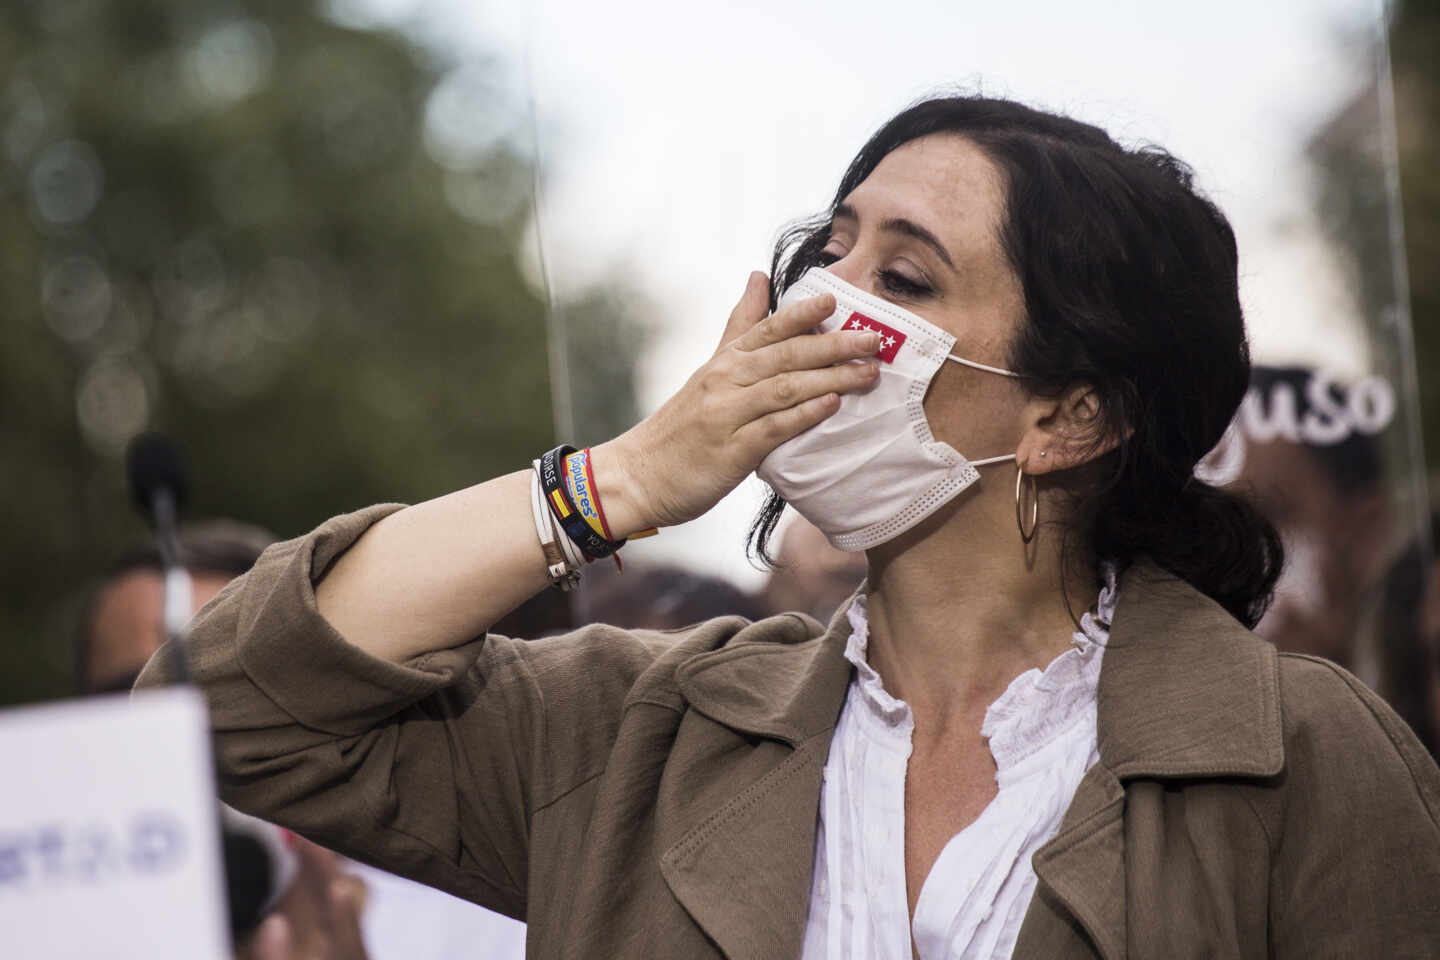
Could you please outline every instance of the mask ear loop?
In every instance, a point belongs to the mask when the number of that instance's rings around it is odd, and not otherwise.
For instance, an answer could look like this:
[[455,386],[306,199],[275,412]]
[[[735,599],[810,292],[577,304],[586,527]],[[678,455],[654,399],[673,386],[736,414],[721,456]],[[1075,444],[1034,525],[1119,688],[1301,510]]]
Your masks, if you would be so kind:
[[[1038,524],[1038,484],[1034,477],[1030,476],[1031,501],[1029,527],[1027,532],[1022,509],[1022,485],[1027,476],[1023,471],[1017,468],[1015,497],[1017,526],[1023,543],[1028,544],[1032,541]],[[1018,373],[953,355],[947,354],[945,359],[979,370],[1012,378],[1020,378]],[[972,465],[983,465],[1010,459],[1015,455],[1012,454],[983,460],[971,461]]]
[[984,364],[951,354],[947,354],[945,359],[979,370],[1012,378],[1020,378],[1018,373],[1001,368]]
[[[1033,475],[1027,475],[1017,467],[1017,473],[1015,493],[1015,502],[1017,526],[1023,543],[1028,544],[1033,540],[1038,523],[1038,483]],[[1030,509],[1029,530],[1027,531],[1022,512],[1022,484],[1027,477],[1030,482]]]

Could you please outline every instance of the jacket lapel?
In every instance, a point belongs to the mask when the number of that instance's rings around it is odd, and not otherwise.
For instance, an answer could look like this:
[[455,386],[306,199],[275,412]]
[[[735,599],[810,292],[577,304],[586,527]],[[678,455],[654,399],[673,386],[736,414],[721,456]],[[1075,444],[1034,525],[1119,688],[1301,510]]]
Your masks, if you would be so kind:
[[849,683],[851,668],[843,656],[849,621],[840,613],[820,638],[818,624],[808,618],[791,618],[810,638],[797,643],[776,643],[776,623],[767,620],[737,635],[724,648],[692,658],[676,672],[680,689],[692,709],[742,735],[781,742],[792,749],[776,751],[777,762],[756,781],[736,784],[735,792],[711,810],[700,812],[698,822],[660,856],[661,875],[686,911],[730,960],[757,960],[800,955],[811,880],[819,795],[831,737]]
[[1108,769],[1098,763],[1084,777],[1056,836],[1038,851],[1032,861],[1038,880],[1037,891],[1021,929],[1013,955],[1031,958],[1072,957],[1084,946],[1076,941],[1074,923],[1079,925],[1100,957],[1110,960],[1125,958],[1126,910],[1123,831],[1124,792],[1120,783]]
[[1276,649],[1240,625],[1214,601],[1152,563],[1141,562],[1128,571],[1120,587],[1119,604],[1102,664],[1097,707],[1100,760],[1120,779],[1276,775],[1284,764]]
[[1127,912],[1123,781],[1140,778],[1178,779],[1229,776],[1272,776],[1284,766],[1278,683],[1278,660],[1274,648],[1244,628],[1212,600],[1148,561],[1139,561],[1127,571],[1120,586],[1118,606],[1102,663],[1098,694],[1098,763],[1086,774],[1056,836],[1037,852],[1033,862],[1040,885],[1022,929],[1014,955],[1030,957],[1074,956],[1073,923],[1083,929],[1095,951],[1106,960],[1125,960]]

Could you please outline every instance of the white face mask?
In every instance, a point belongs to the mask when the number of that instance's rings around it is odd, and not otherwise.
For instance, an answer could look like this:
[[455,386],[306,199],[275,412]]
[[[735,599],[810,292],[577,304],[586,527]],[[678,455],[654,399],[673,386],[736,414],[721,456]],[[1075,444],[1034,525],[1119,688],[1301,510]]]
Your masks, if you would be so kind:
[[887,541],[915,525],[979,479],[976,466],[1013,459],[1014,453],[971,462],[947,444],[934,439],[922,406],[930,382],[946,359],[991,373],[1013,377],[1018,374],[950,355],[956,338],[918,316],[852,286],[817,266],[790,287],[778,302],[782,307],[797,300],[829,293],[836,298],[837,310],[819,325],[819,332],[870,328],[882,334],[878,379],[869,389],[843,394],[837,413],[779,446],[763,460],[755,472],[842,551],[861,551]]

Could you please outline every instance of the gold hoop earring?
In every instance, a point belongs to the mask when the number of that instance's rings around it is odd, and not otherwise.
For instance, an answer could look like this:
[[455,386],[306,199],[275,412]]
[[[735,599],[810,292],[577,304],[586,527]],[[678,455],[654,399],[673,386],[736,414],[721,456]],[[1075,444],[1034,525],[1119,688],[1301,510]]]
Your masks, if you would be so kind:
[[[1017,468],[1017,475],[1015,493],[1015,502],[1017,526],[1023,543],[1028,544],[1033,540],[1038,523],[1038,485],[1034,475],[1027,475],[1021,470]],[[1022,484],[1027,477],[1030,482],[1030,510],[1029,527],[1028,532],[1023,517],[1022,504]]]

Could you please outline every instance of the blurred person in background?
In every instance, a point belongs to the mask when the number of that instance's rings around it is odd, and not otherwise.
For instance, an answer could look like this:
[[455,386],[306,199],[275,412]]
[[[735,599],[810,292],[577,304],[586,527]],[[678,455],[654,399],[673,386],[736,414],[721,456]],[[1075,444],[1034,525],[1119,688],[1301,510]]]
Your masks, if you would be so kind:
[[769,614],[791,611],[802,611],[822,622],[828,622],[835,612],[855,591],[867,572],[864,553],[842,551],[832,545],[821,530],[797,513],[791,513],[780,533],[780,546],[760,596]]
[[1429,544],[1416,537],[1398,556],[1384,578],[1375,632],[1379,691],[1409,725],[1435,758],[1440,759],[1440,565],[1435,564],[1434,545],[1440,541],[1440,512],[1430,514]]
[[[290,833],[285,842],[295,854],[298,868],[289,886],[259,926],[238,944],[239,960],[448,960],[521,957],[524,949],[524,926],[424,886],[358,863],[346,861],[321,846]],[[144,664],[163,642],[163,562],[157,547],[147,542],[125,551],[87,595],[75,638],[74,663],[77,692],[86,695],[130,690]],[[182,527],[178,540],[179,558],[191,576],[191,610],[198,610],[235,577],[245,573],[275,537],[260,528],[228,520],[212,520]]]
[[[865,554],[836,550],[819,529],[797,514],[787,518],[775,560],[761,589],[752,595],[726,580],[671,565],[652,565],[631,561],[622,574],[606,563],[587,570],[581,605],[587,620],[634,629],[676,629],[721,616],[736,615],[755,620],[789,611],[804,612],[826,623],[866,576]],[[544,632],[527,632],[519,635],[540,636]]]
[[[160,552],[153,543],[145,542],[126,549],[85,597],[76,634],[73,660],[76,691],[83,695],[129,691],[144,664],[164,640],[163,613],[164,570]],[[260,528],[224,519],[186,526],[179,535],[179,558],[190,574],[192,593],[190,608],[197,610],[214,597],[231,579],[246,572],[275,537]]]
[[1243,463],[1236,480],[1237,488],[1248,493],[1279,531],[1285,546],[1286,564],[1276,588],[1274,600],[1256,630],[1283,650],[1321,656],[1354,670],[1363,618],[1381,580],[1392,533],[1391,513],[1383,484],[1384,470],[1378,432],[1387,425],[1352,416],[1351,393],[1321,372],[1310,368],[1256,365],[1237,423],[1244,436]]
[[623,574],[605,564],[592,571],[585,585],[583,607],[589,619],[632,629],[673,630],[724,615],[736,615],[758,620],[767,614],[762,601],[725,580],[672,565],[629,564]]
[[[334,518],[306,536],[272,548],[198,619],[192,641],[194,676],[211,701],[223,794],[235,804],[528,921],[531,956],[841,957],[864,956],[1423,956],[1440,938],[1440,772],[1394,712],[1336,664],[1278,652],[1250,632],[1268,603],[1282,560],[1278,533],[1247,503],[1194,477],[1195,464],[1219,441],[1248,386],[1250,363],[1238,295],[1235,237],[1221,211],[1194,191],[1187,167],[1157,148],[1127,150],[1098,128],[998,99],[940,96],[887,121],[852,161],[828,210],[783,236],[769,282],[752,274],[713,355],[663,407],[621,436],[582,453],[556,447],[537,464],[411,507],[383,505]],[[841,548],[867,551],[867,589],[825,628],[802,612],[751,623],[727,616],[667,637],[598,625],[531,643],[487,632],[509,609],[549,585],[572,586],[587,557],[606,557],[629,537],[702,514],[755,470]],[[772,499],[756,525],[760,553],[785,504]],[[163,682],[166,658],[154,657],[139,685]]]

